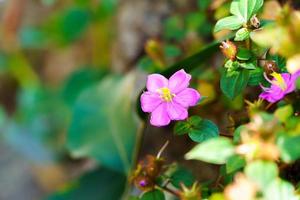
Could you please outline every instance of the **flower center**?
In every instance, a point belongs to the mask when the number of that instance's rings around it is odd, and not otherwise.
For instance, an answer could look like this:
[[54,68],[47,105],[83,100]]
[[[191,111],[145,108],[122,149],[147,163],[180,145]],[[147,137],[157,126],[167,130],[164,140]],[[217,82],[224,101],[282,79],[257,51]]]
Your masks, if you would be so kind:
[[272,83],[278,86],[283,90],[286,90],[287,88],[287,86],[284,79],[283,78],[281,74],[274,72],[270,75],[273,76],[275,80],[271,81],[274,82]]
[[158,89],[158,91],[160,95],[160,96],[164,101],[168,102],[172,101],[172,100],[175,95],[176,94],[172,94],[169,88],[165,87]]

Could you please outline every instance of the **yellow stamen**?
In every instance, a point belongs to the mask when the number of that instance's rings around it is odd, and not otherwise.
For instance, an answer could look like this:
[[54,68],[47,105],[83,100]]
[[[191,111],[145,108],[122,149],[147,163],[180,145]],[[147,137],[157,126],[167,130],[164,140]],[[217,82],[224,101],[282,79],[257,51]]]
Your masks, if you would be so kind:
[[277,85],[278,86],[283,90],[284,90],[288,87],[287,86],[284,79],[283,78],[281,74],[274,72],[270,75],[273,76],[275,80],[274,79],[273,84]]
[[171,93],[170,89],[166,87],[158,89],[159,94],[160,92],[160,96],[164,101],[168,102],[172,101],[172,100],[175,95]]

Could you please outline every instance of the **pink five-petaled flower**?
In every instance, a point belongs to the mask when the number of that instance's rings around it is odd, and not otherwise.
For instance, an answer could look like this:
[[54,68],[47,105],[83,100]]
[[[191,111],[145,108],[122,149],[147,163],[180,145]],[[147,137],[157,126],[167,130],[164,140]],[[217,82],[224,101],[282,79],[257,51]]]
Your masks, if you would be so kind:
[[266,100],[271,103],[274,103],[284,98],[286,94],[288,94],[292,92],[296,89],[296,81],[297,79],[300,75],[300,71],[297,71],[299,72],[293,74],[285,73],[281,73],[281,74],[274,72],[271,74],[273,78],[272,80],[268,79],[269,78],[265,75],[266,80],[271,83],[271,84],[270,88],[266,88],[262,86],[261,86],[264,91],[261,93],[259,97]]
[[169,124],[171,120],[183,120],[187,118],[188,114],[187,109],[191,106],[195,106],[198,102],[200,98],[200,95],[197,90],[188,87],[191,79],[191,75],[187,74],[184,70],[179,70],[168,79],[163,76],[159,74],[152,74],[148,76],[146,86],[148,91],[144,92],[141,96],[141,107],[144,112],[151,113],[150,123],[155,126],[165,126]]

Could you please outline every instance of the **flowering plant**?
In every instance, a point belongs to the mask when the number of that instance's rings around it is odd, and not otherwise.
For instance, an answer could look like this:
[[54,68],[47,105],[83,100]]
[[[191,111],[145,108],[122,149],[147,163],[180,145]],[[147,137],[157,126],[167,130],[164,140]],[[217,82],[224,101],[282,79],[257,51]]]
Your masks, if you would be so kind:
[[[223,39],[206,48],[202,52],[184,60],[164,71],[164,74],[171,75],[169,79],[157,73],[148,75],[146,83],[146,89],[142,93],[139,100],[142,112],[150,113],[150,126],[160,127],[170,125],[171,120],[176,120],[173,131],[177,135],[188,135],[191,140],[198,143],[185,154],[185,160],[198,160],[220,166],[221,170],[217,178],[206,183],[198,180],[192,175],[177,164],[168,164],[161,155],[166,146],[165,144],[157,156],[147,157],[148,162],[140,161],[130,180],[142,191],[139,195],[141,199],[165,199],[166,192],[182,200],[198,200],[202,199],[221,200],[287,199],[285,200],[300,199],[299,188],[300,179],[288,176],[291,168],[297,168],[297,161],[300,157],[299,145],[300,141],[299,95],[298,91],[299,87],[300,66],[299,61],[300,49],[293,41],[300,41],[300,12],[293,9],[291,5],[281,5],[275,1],[266,3],[262,0],[233,0],[230,5],[230,16],[218,20],[214,28],[216,39],[221,32]],[[202,81],[201,73],[197,73],[199,59],[197,57],[212,55],[218,45],[225,58],[223,67],[208,70],[220,73],[220,88],[223,94],[219,99],[217,97],[208,81]],[[227,128],[218,127],[213,121],[219,121],[216,116],[213,120],[204,119],[199,110],[211,105],[211,113],[224,98],[231,109],[242,110],[238,118],[229,113]],[[267,21],[265,12],[276,5],[276,12]],[[197,81],[194,85],[196,89],[189,88],[190,82],[194,74]],[[147,53],[154,53],[148,45]],[[188,113],[188,108],[194,106],[192,112]],[[189,64],[193,66],[185,66],[181,64]],[[149,171],[156,171],[154,175]]]

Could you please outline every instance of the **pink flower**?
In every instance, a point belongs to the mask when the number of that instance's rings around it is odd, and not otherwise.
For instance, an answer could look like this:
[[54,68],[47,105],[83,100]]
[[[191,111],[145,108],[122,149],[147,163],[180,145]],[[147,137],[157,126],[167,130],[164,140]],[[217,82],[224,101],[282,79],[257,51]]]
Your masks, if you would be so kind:
[[184,70],[179,70],[168,79],[163,76],[159,74],[152,74],[148,76],[146,86],[148,91],[144,92],[141,96],[141,107],[144,112],[151,113],[150,123],[155,126],[165,126],[169,124],[171,120],[183,120],[187,118],[188,114],[187,109],[191,106],[195,106],[198,102],[200,98],[200,95],[197,90],[188,87],[191,79],[191,75],[187,74]]
[[265,75],[266,80],[271,83],[271,84],[270,88],[266,88],[262,86],[261,86],[264,91],[261,93],[259,97],[266,100],[271,103],[274,103],[282,99],[288,94],[292,92],[296,89],[296,84],[297,79],[300,75],[300,71],[294,74],[284,73],[279,74],[275,72],[272,73],[273,79],[271,80]]

